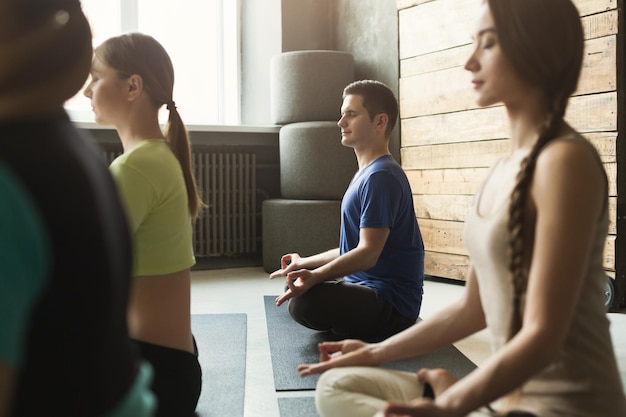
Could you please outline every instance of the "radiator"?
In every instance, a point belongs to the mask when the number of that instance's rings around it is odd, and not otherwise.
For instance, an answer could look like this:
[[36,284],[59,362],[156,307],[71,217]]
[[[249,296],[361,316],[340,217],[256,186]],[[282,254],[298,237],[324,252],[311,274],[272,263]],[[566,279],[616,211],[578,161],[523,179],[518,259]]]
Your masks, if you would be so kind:
[[198,187],[201,191],[203,199],[207,206],[198,219],[194,228],[194,251],[197,256],[213,256],[257,253],[256,172],[256,155],[249,153],[215,153],[193,152],[192,157]]
[[[197,257],[245,254],[255,254],[257,250],[256,170],[256,155],[251,153],[226,153],[192,152],[192,162],[197,183],[203,200],[206,204],[194,226],[193,235],[194,252]],[[105,150],[103,157],[108,164],[119,155],[119,151]]]
[[122,153],[121,152],[116,150],[110,150],[104,149],[102,152],[103,157],[107,166],[118,156]]

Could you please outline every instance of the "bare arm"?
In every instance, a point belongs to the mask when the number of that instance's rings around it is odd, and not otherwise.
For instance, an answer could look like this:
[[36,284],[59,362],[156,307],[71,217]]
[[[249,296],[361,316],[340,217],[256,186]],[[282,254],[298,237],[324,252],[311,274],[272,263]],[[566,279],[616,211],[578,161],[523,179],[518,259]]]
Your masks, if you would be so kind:
[[296,253],[292,253],[281,256],[281,269],[277,270],[270,274],[269,278],[273,279],[277,277],[283,277],[288,273],[294,270],[305,269],[313,269],[324,265],[339,257],[340,253],[339,248],[335,248],[312,256],[302,258]]
[[437,397],[435,404],[454,415],[463,415],[517,388],[546,366],[560,349],[570,328],[589,261],[595,228],[606,201],[602,169],[587,147],[579,143],[569,143],[561,141],[551,145],[543,151],[538,160],[533,184],[531,188],[531,198],[537,210],[537,217],[532,264],[530,269],[522,329],[505,346],[478,369]]
[[[324,281],[342,277],[350,274],[368,269],[375,265],[382,251],[389,234],[389,228],[360,228],[359,243],[354,249],[339,256],[338,252],[326,251],[324,259],[320,254],[317,260],[328,259],[333,255],[337,255],[334,259],[312,270],[304,268],[301,266],[315,264],[309,260],[298,259],[292,268],[290,264],[283,270],[282,274],[286,274],[286,282],[289,289],[275,300],[277,307],[292,297],[302,294],[312,287]],[[280,276],[279,271],[275,271],[269,278]],[[295,269],[298,265],[302,269]]]
[[314,274],[319,282],[340,277],[368,269],[374,266],[378,260],[386,242],[390,232],[388,228],[361,228],[359,234],[359,244],[353,249],[336,258],[332,261],[314,270]]
[[478,289],[478,284],[474,270],[470,265],[464,295],[457,301],[444,308],[429,319],[419,322],[410,328],[381,342],[373,350],[373,354],[379,363],[384,363],[430,352],[462,339],[481,330],[486,326]]

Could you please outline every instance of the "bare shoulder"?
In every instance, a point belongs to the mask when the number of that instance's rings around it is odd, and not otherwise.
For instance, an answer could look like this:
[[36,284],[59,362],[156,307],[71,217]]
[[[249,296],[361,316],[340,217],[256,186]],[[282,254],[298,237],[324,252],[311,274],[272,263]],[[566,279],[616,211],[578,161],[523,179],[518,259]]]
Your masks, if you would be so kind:
[[578,207],[585,202],[596,201],[601,206],[606,198],[607,188],[607,177],[601,160],[594,146],[579,134],[555,139],[542,150],[537,159],[533,184],[532,188],[537,202],[543,201],[559,201],[564,204],[574,205]]
[[537,160],[537,171],[547,170],[552,173],[561,170],[574,175],[582,170],[587,174],[591,174],[595,173],[604,175],[604,169],[598,153],[594,146],[585,138],[577,133],[553,139],[540,153]]

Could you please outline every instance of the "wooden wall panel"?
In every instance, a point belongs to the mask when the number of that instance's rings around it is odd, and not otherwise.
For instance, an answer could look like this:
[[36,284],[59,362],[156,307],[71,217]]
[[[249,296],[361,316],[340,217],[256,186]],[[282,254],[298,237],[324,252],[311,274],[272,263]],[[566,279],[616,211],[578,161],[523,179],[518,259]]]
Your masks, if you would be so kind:
[[397,0],[397,9],[400,10],[414,6],[431,1],[434,1],[432,0]]
[[401,119],[402,147],[423,146],[433,144],[480,141],[488,139],[499,139],[506,138],[508,133],[508,126],[506,114],[501,106],[482,109],[474,109],[470,111],[448,113]]
[[576,6],[579,11],[580,15],[583,16],[602,12],[617,9],[617,0],[573,0],[573,2]]
[[411,170],[405,169],[413,194],[459,194],[472,195],[486,176],[488,172],[488,168],[464,168],[457,167],[450,169]]
[[401,149],[402,166],[406,169],[435,169],[469,167],[488,167],[494,164],[500,157],[504,155],[509,148],[508,140],[492,140],[475,144],[471,142],[467,142],[404,148]]
[[[501,106],[478,109],[467,109],[470,111],[457,111],[448,113],[426,114],[420,116],[402,118],[400,122],[402,134],[402,148],[407,147],[456,142],[474,142],[504,138],[508,138],[508,125],[505,112]],[[617,126],[617,95],[614,91],[604,93],[573,97],[570,101],[566,114],[566,120],[582,133],[589,134],[596,132],[616,132]],[[427,107],[424,107],[420,112],[427,112]],[[412,94],[409,90],[403,94]]]
[[473,46],[470,44],[460,46],[433,53],[412,57],[405,59],[400,62],[400,75],[401,79],[407,77],[451,68],[462,67],[466,62],[472,51]]
[[[437,196],[441,195],[460,196],[474,195],[474,194],[488,174],[489,168],[450,168],[446,169],[412,170],[406,170],[407,176],[413,192],[414,198],[421,196]],[[613,214],[615,214],[617,191],[617,181],[615,180],[617,168],[617,163],[613,162],[609,163],[604,163],[604,168],[608,178],[608,189],[609,201],[613,206]],[[444,213],[435,210],[431,207],[428,211],[429,217],[450,220]],[[418,217],[422,217],[424,213],[421,209],[416,207],[416,213],[418,213]],[[610,220],[614,222],[616,217],[612,216]]]
[[[439,220],[423,219],[418,219],[420,223],[420,229],[422,233],[426,250],[430,252],[453,255],[462,255],[467,256],[467,252],[463,243],[462,235],[464,226],[464,222],[456,222]],[[608,235],[605,246],[604,259],[604,267],[608,270],[615,271],[614,267],[615,251],[614,247],[615,241],[615,235]],[[426,273],[430,275],[436,275],[427,270]]]
[[462,235],[464,224],[463,222],[448,221],[433,219],[418,219],[424,243],[426,249],[432,252],[459,255],[467,255],[466,247],[463,244]]
[[618,30],[618,13],[615,9],[607,12],[583,17],[582,20],[583,27],[586,39],[593,39],[610,35],[617,34]]
[[424,54],[443,50],[457,46],[470,43],[469,35],[474,24],[481,0],[438,0],[424,3],[411,8],[399,11],[399,37],[400,41],[399,52],[400,59],[403,59]]
[[426,249],[425,256],[425,268],[426,274],[437,277],[442,277],[459,280],[465,280],[469,262],[468,256],[433,252]]
[[[617,8],[617,0],[573,0],[573,2],[576,6],[581,16],[585,16],[587,15],[615,9]],[[436,0],[396,0],[397,7],[398,11],[425,3],[434,1]]]
[[464,221],[471,207],[473,200],[473,195],[447,194],[416,194],[413,199],[414,203],[416,216],[422,219],[428,219],[437,218],[442,220],[455,221]]
[[[401,144],[401,161],[412,187],[416,212],[426,247],[426,273],[434,276],[465,280],[468,257],[461,238],[464,222],[473,200],[473,195],[489,172],[489,167],[508,151],[508,122],[502,106],[479,108],[475,104],[469,74],[462,68],[473,50],[470,37],[481,0],[397,0],[399,20],[400,76],[399,89]],[[579,84],[566,112],[567,121],[586,136],[600,153],[609,182],[609,235],[606,241],[604,265],[609,274],[614,273],[617,205],[617,57],[618,13],[616,0],[573,0],[579,10],[585,34],[585,58]]]
[[[460,66],[446,67],[427,72],[418,72],[418,66],[414,65],[404,68],[400,82],[400,100],[401,118],[405,119],[428,114],[440,114],[477,108],[474,99],[474,92],[470,87],[471,75]],[[583,95],[602,92],[611,92],[616,90],[616,35],[611,35],[587,41],[585,45],[585,59],[576,95]],[[466,53],[466,59],[472,51],[470,47],[453,48],[454,54]],[[409,94],[405,92],[419,92],[419,95]],[[417,73],[411,75],[411,70]]]
[[[414,197],[415,212],[418,219],[430,219],[437,218],[441,220],[454,221],[465,221],[467,215],[472,206],[473,199],[473,195],[445,194],[425,194],[421,195],[417,194]],[[609,197],[608,204],[610,221],[608,230],[609,234],[615,235],[616,231],[617,197]]]

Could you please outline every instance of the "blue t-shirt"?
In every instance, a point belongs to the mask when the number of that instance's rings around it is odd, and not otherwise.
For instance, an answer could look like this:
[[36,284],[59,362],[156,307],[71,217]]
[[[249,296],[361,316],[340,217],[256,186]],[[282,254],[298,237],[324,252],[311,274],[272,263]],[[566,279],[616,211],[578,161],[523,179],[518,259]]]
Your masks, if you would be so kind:
[[384,155],[356,173],[343,198],[341,210],[340,254],[344,254],[358,246],[360,228],[389,228],[390,232],[379,259],[374,267],[345,277],[345,281],[366,286],[373,289],[386,300],[402,315],[409,318],[417,318],[420,312],[423,290],[424,266],[424,247],[420,230],[416,218],[410,186],[405,173],[391,155]]

